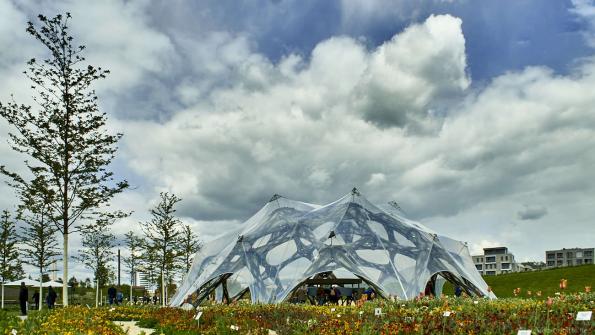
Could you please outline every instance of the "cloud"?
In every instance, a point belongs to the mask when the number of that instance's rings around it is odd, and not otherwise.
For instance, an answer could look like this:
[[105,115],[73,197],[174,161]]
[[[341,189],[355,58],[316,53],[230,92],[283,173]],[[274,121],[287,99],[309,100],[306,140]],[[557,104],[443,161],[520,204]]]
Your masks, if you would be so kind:
[[570,9],[571,12],[576,14],[578,17],[586,22],[588,26],[588,30],[584,31],[584,35],[587,41],[590,46],[595,48],[595,2],[592,0],[571,0],[574,8]]
[[465,40],[461,28],[461,20],[448,15],[432,16],[422,24],[411,26],[381,46],[373,53],[363,80],[359,85],[361,100],[356,102],[359,106],[364,118],[382,127],[393,126],[414,127],[425,122],[430,108],[444,103],[443,98],[458,96],[469,86],[470,81],[466,74]]
[[[356,186],[374,203],[396,200],[407,214],[438,231],[469,243],[475,249],[490,245],[506,245],[515,252],[535,258],[543,255],[525,240],[539,230],[543,247],[566,247],[565,241],[584,241],[595,214],[589,195],[595,193],[595,114],[591,113],[595,102],[595,58],[585,58],[566,75],[538,66],[514,70],[471,87],[467,37],[463,35],[461,19],[448,15],[428,16],[376,46],[367,44],[366,40],[340,35],[317,41],[310,52],[286,52],[277,60],[266,55],[252,33],[198,27],[201,33],[156,28],[147,14],[147,2],[107,2],[80,16],[110,31],[98,17],[113,17],[127,33],[115,36],[83,27],[81,39],[101,52],[91,57],[115,70],[100,91],[103,110],[110,114],[110,126],[125,133],[118,153],[116,175],[134,179],[136,187],[114,201],[124,209],[135,210],[134,216],[118,224],[115,230],[119,235],[147,217],[147,211],[160,190],[173,192],[182,198],[178,214],[208,240],[234,227],[259,209],[274,193],[319,204],[334,200]],[[522,204],[548,204],[546,216],[518,225],[514,216]],[[1,60],[0,74],[19,74],[23,55],[17,54]],[[21,78],[12,85],[0,83],[2,100],[9,91],[27,92]],[[559,239],[559,223],[571,220],[573,227],[565,239]],[[3,160],[20,161],[7,147],[0,147]],[[14,42],[22,38],[6,31],[0,36]]]
[[517,217],[521,220],[537,220],[541,218],[547,214],[547,208],[546,208],[542,206],[531,206],[525,205],[523,209],[518,211],[517,213]]

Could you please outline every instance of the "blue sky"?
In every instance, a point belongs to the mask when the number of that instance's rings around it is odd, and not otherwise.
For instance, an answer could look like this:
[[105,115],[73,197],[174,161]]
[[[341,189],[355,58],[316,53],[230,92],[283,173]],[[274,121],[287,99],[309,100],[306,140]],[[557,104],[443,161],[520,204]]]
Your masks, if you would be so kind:
[[[88,62],[111,69],[112,74],[96,86],[102,110],[109,114],[111,130],[125,133],[113,169],[117,176],[128,179],[135,187],[114,199],[114,204],[135,214],[113,228],[119,237],[145,219],[160,191],[174,192],[183,199],[178,213],[207,241],[242,223],[276,192],[293,199],[323,204],[335,200],[356,186],[374,203],[381,204],[394,199],[414,219],[455,238],[468,242],[473,253],[487,246],[507,245],[520,259],[543,260],[545,249],[580,246],[592,248],[595,184],[595,89],[595,3],[591,0],[554,1],[541,0],[472,1],[468,0],[218,1],[22,1],[0,0],[0,102],[14,94],[16,101],[31,104],[29,84],[21,73],[27,58],[44,56],[44,50],[25,33],[26,22],[40,13],[51,15],[69,10],[73,16],[71,31],[86,46]],[[0,119],[0,163],[23,172],[22,157],[12,152],[5,140],[11,128]],[[10,188],[0,185],[0,209],[16,205]],[[573,227],[560,235],[560,224]],[[538,232],[540,241],[527,241]]]

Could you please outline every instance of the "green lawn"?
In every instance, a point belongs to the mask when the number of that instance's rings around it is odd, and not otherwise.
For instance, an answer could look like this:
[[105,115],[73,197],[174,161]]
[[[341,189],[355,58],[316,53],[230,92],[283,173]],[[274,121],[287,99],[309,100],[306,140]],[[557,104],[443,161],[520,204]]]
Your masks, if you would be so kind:
[[[595,292],[595,265],[585,265],[581,266],[569,267],[539,271],[515,273],[493,276],[484,276],[484,279],[498,297],[513,297],[513,290],[516,288],[521,288],[521,297],[527,297],[526,290],[531,290],[534,294],[538,291],[542,291],[542,300],[548,296],[554,296],[555,293],[560,291],[559,287],[560,279],[568,279],[566,292],[583,292],[586,286],[592,286]],[[444,294],[453,295],[453,290],[451,285],[446,284],[444,290]]]

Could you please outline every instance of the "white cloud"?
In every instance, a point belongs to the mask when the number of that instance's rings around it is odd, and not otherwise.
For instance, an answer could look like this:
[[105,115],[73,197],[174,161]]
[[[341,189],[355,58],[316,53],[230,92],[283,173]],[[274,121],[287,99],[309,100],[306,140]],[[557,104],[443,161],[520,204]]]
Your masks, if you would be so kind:
[[[357,185],[375,203],[396,199],[406,212],[436,230],[468,242],[475,249],[496,245],[508,245],[513,252],[538,259],[543,253],[525,239],[539,231],[543,248],[565,247],[567,241],[586,244],[595,211],[589,201],[595,192],[595,114],[591,113],[595,102],[595,60],[587,59],[568,76],[560,76],[545,68],[535,67],[502,75],[483,87],[469,90],[470,80],[466,70],[465,39],[461,30],[461,20],[447,15],[433,16],[409,27],[379,47],[369,50],[358,40],[339,36],[320,42],[309,55],[288,54],[276,64],[257,52],[250,36],[223,32],[208,32],[198,38],[181,34],[171,38],[152,28],[143,13],[145,2],[111,2],[98,4],[86,13],[81,12],[84,6],[74,2],[67,5],[80,9],[72,14],[103,28],[96,33],[89,27],[76,27],[85,43],[102,52],[89,56],[115,70],[106,85],[104,108],[113,116],[120,112],[117,97],[127,94],[126,87],[135,87],[170,70],[177,73],[164,91],[184,108],[172,107],[172,116],[160,121],[111,119],[109,124],[125,133],[118,159],[141,181],[139,187],[118,198],[117,204],[137,212],[114,230],[119,234],[147,216],[147,210],[159,191],[171,191],[183,198],[179,214],[208,239],[234,227],[277,193],[300,200],[322,203],[335,199]],[[539,219],[519,223],[517,215],[521,204],[540,204],[549,212]],[[0,61],[0,73],[19,73],[13,65],[22,55],[16,55]],[[570,222],[574,227],[564,240],[559,239],[559,222]],[[99,18],[108,16],[119,22],[116,35]],[[126,115],[146,115],[139,98]],[[174,62],[186,60],[193,65],[179,69]],[[0,95],[4,98],[11,87],[0,85]],[[0,153],[9,155],[10,149],[0,147]],[[0,37],[15,40],[4,32]]]

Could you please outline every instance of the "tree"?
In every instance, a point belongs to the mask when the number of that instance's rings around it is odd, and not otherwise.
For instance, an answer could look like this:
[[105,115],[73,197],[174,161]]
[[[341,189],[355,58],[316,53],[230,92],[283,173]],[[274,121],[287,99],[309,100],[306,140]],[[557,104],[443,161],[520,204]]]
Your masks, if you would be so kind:
[[[17,132],[9,134],[12,148],[16,151],[27,155],[32,159],[24,162],[34,179],[43,178],[49,182],[42,191],[52,200],[50,205],[55,212],[53,220],[63,236],[63,276],[68,279],[68,248],[69,234],[77,232],[84,222],[92,222],[102,218],[111,199],[128,187],[127,181],[115,181],[112,172],[106,170],[117,150],[116,144],[123,134],[111,134],[106,130],[107,115],[99,111],[96,94],[90,87],[95,81],[106,77],[110,71],[83,64],[86,59],[82,56],[85,46],[75,45],[68,29],[68,20],[72,17],[68,14],[48,18],[39,14],[39,27],[29,21],[27,32],[49,50],[49,57],[42,62],[31,59],[25,74],[32,82],[33,95],[38,108],[18,104],[14,101],[4,104],[0,103],[0,114]],[[7,170],[4,166],[0,166],[0,172],[10,178],[9,185],[21,191],[31,188],[31,182],[16,173]],[[63,286],[63,304],[68,306],[68,289]]]
[[[38,180],[32,183],[33,187],[26,190],[27,192],[20,194],[21,204],[19,207],[19,220],[25,223],[21,230],[20,237],[23,247],[23,262],[32,266],[38,269],[40,281],[39,292],[40,296],[43,297],[43,289],[42,284],[44,272],[46,272],[49,265],[56,261],[59,254],[58,247],[58,243],[55,237],[57,229],[52,220],[51,206],[49,206],[50,200],[46,198],[44,192],[37,192],[36,184],[43,182]],[[39,311],[43,304],[38,304]]]
[[201,244],[198,238],[194,233],[189,225],[183,225],[180,237],[179,250],[179,254],[181,258],[183,263],[181,268],[185,271],[184,274],[188,273],[190,268],[192,264],[193,256],[201,249]]
[[109,231],[114,220],[108,219],[101,219],[95,224],[84,226],[82,232],[82,248],[74,258],[81,262],[84,266],[93,272],[96,285],[96,308],[98,305],[98,293],[100,288],[109,282],[113,275],[113,269],[109,263],[112,259],[114,254],[112,250],[115,242],[115,236]]
[[163,191],[160,195],[160,201],[155,208],[150,210],[152,218],[146,222],[140,224],[145,237],[145,246],[147,258],[147,262],[159,271],[159,282],[162,304],[166,305],[166,299],[165,284],[171,280],[178,264],[179,256],[177,252],[179,248],[179,238],[181,234],[181,221],[174,216],[176,211],[173,207],[182,200],[175,195]]
[[18,279],[22,274],[22,267],[19,258],[19,254],[17,246],[18,240],[16,232],[16,223],[11,217],[9,211],[4,210],[0,217],[0,276],[2,280],[2,298],[1,307],[4,308],[4,285],[7,280],[9,281]]
[[123,259],[125,265],[130,271],[130,283],[131,287],[130,292],[130,301],[132,301],[132,288],[134,284],[134,277],[136,272],[141,262],[141,257],[140,253],[142,249],[142,240],[131,231],[125,234],[125,243],[127,247],[129,252],[129,256]]

